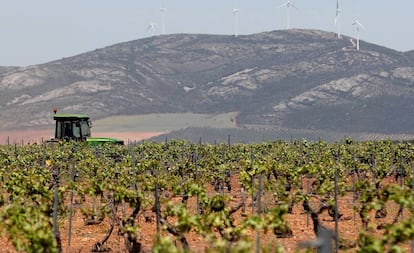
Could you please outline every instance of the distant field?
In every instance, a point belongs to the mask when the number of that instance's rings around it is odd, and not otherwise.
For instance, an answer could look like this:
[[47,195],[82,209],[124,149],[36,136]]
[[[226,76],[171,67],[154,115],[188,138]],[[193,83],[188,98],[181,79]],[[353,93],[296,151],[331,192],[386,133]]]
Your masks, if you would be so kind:
[[94,121],[93,124],[92,132],[168,132],[190,127],[200,127],[223,128],[236,128],[235,123],[231,120],[235,113],[213,114],[215,115],[207,114],[183,113],[179,114],[173,113],[171,114],[154,114],[142,115],[120,116],[114,116]]
[[[125,141],[134,140],[141,140],[146,139],[166,133],[190,127],[219,128],[237,128],[231,119],[236,113],[228,113],[215,115],[187,113],[181,114],[154,114],[126,116],[115,116],[93,121],[92,136],[97,137],[113,137],[121,139]],[[0,130],[0,144],[4,144],[8,143],[15,144],[33,143],[35,142],[39,143],[43,140],[48,140],[54,136],[54,126],[52,125],[46,129],[6,130]]]
[[[316,141],[320,139],[330,142],[342,140],[347,136],[359,141],[372,140],[414,140],[414,135],[410,134],[354,133],[349,133],[318,130],[294,129],[275,127],[271,128],[259,125],[245,125],[242,127],[237,127],[234,120],[237,113],[233,112],[231,113],[217,114],[205,114],[183,113],[137,115],[123,116],[114,116],[98,120],[93,120],[92,137],[112,137],[121,139],[126,142],[131,141],[149,140],[152,141],[163,141],[166,139],[184,139],[196,142],[200,141],[213,143],[230,141],[234,143],[240,142],[245,143],[252,143],[265,141],[301,139],[314,140]],[[54,136],[54,125],[41,129],[11,130],[0,130],[0,145],[8,143],[13,144],[41,143],[44,140],[48,140]]]

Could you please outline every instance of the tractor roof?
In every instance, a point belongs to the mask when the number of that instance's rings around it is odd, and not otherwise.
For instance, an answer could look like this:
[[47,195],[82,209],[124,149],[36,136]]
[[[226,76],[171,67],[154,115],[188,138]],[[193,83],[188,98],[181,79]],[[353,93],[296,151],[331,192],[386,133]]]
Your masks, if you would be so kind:
[[54,120],[89,120],[89,116],[81,114],[55,114],[54,116]]

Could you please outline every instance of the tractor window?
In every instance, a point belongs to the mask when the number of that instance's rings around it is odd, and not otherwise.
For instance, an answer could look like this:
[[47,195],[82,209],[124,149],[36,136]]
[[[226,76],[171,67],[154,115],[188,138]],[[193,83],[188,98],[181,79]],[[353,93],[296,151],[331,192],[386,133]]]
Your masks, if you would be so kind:
[[81,137],[81,133],[80,124],[79,122],[73,122],[73,135],[75,138],[79,138]]
[[63,122],[63,127],[62,132],[65,134],[61,137],[69,137],[69,138],[73,137],[72,127],[72,123],[69,121],[65,121],[67,122]]
[[56,121],[55,137],[55,138],[60,139],[62,136],[62,122],[60,121]]
[[83,137],[90,137],[90,132],[89,125],[87,121],[82,121],[80,122],[81,132]]

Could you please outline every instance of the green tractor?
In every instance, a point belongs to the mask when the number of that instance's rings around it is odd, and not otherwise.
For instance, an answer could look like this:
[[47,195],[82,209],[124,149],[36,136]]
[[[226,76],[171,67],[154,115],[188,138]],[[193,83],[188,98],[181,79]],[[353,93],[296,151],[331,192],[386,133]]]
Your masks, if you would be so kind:
[[54,113],[55,111],[54,119],[56,123],[55,126],[55,137],[50,141],[55,142],[62,140],[67,140],[82,141],[86,142],[90,145],[94,146],[104,144],[106,143],[123,145],[125,141],[114,138],[95,137],[91,137],[91,133],[90,129],[92,126],[89,116],[81,114],[56,114],[57,110],[55,108]]

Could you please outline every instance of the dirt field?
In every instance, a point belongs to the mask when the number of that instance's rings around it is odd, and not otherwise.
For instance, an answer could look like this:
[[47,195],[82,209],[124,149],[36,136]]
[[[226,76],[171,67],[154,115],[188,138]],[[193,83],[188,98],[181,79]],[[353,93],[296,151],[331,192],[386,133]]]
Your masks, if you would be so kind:
[[[110,226],[110,219],[108,218],[100,224],[96,225],[85,225],[80,210],[80,206],[75,204],[74,209],[75,210],[72,225],[71,242],[69,246],[68,221],[68,217],[61,218],[60,232],[63,248],[63,252],[90,252],[94,244],[103,239]],[[282,246],[286,253],[292,252],[305,252],[298,247],[298,243],[315,239],[313,228],[312,220],[306,216],[300,203],[294,206],[292,213],[285,215],[294,236],[287,238],[277,238],[270,230],[267,234],[261,233],[261,246],[271,250],[266,252],[273,252],[277,245]],[[351,193],[339,200],[340,211],[343,215],[339,221],[339,237],[351,243],[357,239],[361,226],[359,218],[354,221],[353,203]],[[143,252],[151,252],[151,247],[156,236],[156,231],[155,214],[148,210],[139,214],[137,221],[139,225],[139,240],[142,244],[143,248]],[[186,237],[190,246],[191,252],[205,252],[209,246],[206,242],[200,235],[190,232]],[[113,252],[126,252],[124,244],[124,238],[117,233],[119,227],[116,226],[112,235],[105,245]],[[240,199],[240,188],[237,177],[232,177],[232,192],[228,193],[233,197],[232,206],[236,206]],[[7,238],[2,237],[0,240],[0,252],[16,252],[11,245]],[[332,218],[326,212],[320,217],[323,224],[333,229],[335,224]],[[189,199],[189,210],[195,213],[195,199]],[[233,215],[236,222],[243,219],[240,210]],[[254,246],[256,240],[256,231],[251,231],[249,235]],[[345,250],[340,250],[340,252],[355,252],[356,248]],[[397,208],[390,208],[390,218],[396,213],[391,210]],[[118,211],[118,215],[122,217],[122,206]],[[160,236],[172,236],[164,231]],[[251,211],[249,205],[246,209],[248,215]],[[150,222],[147,222],[145,217],[151,217]],[[92,201],[88,201],[80,205],[87,205]],[[75,203],[80,200],[75,196]],[[126,213],[130,211],[127,206]],[[213,189],[209,189],[210,195]],[[407,244],[406,250],[410,250]],[[312,205],[318,204],[313,201]],[[251,201],[247,200],[247,204]],[[178,241],[176,245],[180,245]]]
[[[28,131],[24,130],[20,131],[0,131],[0,145],[9,143],[10,144],[17,144],[40,143],[44,140],[47,140],[52,138],[54,134],[54,129],[45,129],[47,130],[42,130]],[[129,141],[139,141],[153,137],[163,134],[163,132],[97,132],[93,133],[93,137],[108,137],[117,138],[123,140],[126,144]]]
[[[63,252],[68,253],[82,253],[91,252],[93,245],[104,238],[110,226],[110,219],[108,218],[100,224],[96,225],[85,225],[80,210],[80,206],[74,205],[75,210],[72,223],[72,228],[71,241],[69,246],[68,221],[68,217],[61,218],[60,233],[62,241]],[[277,238],[270,230],[267,234],[261,233],[261,245],[269,249],[273,249],[278,245],[282,246],[287,253],[299,250],[297,243],[315,239],[314,233],[312,229],[312,221],[307,219],[300,204],[294,206],[292,214],[288,214],[286,217],[293,232],[293,236],[289,238]],[[142,252],[151,252],[151,247],[156,237],[156,229],[155,214],[150,211],[146,211],[139,214],[137,222],[140,228],[139,237],[143,247]],[[351,218],[352,214],[352,209],[345,208],[340,211],[343,212],[345,217],[340,222],[340,232],[342,236],[348,239],[356,239],[358,228],[353,222]],[[201,236],[195,233],[188,233],[186,237],[190,246],[191,252],[205,252],[209,246]],[[113,252],[126,252],[124,244],[124,238],[116,233],[119,227],[116,226],[112,235],[105,245]],[[236,206],[240,200],[240,189],[238,177],[232,177],[232,192],[228,193],[233,197],[232,206]],[[0,253],[6,252],[11,253],[16,252],[11,244],[5,237],[0,238]],[[322,216],[324,224],[332,228],[334,227],[334,222],[327,214]],[[196,205],[195,198],[189,199],[189,210],[195,213]],[[239,209],[233,216],[237,224],[243,218]],[[253,244],[256,242],[256,231],[251,231],[249,235]],[[343,207],[350,207],[349,203],[349,199],[342,199],[341,202]],[[143,216],[151,216],[151,222],[146,222]],[[164,231],[161,236],[173,236]],[[248,215],[251,211],[251,207],[247,206],[246,209]],[[122,216],[122,208],[120,208],[117,215]],[[340,252],[355,252],[353,250]],[[81,206],[87,205],[92,203],[85,203]],[[79,200],[76,196],[74,202]],[[212,187],[209,194],[212,194]],[[127,214],[130,211],[127,207]],[[178,241],[176,245],[180,245]]]

